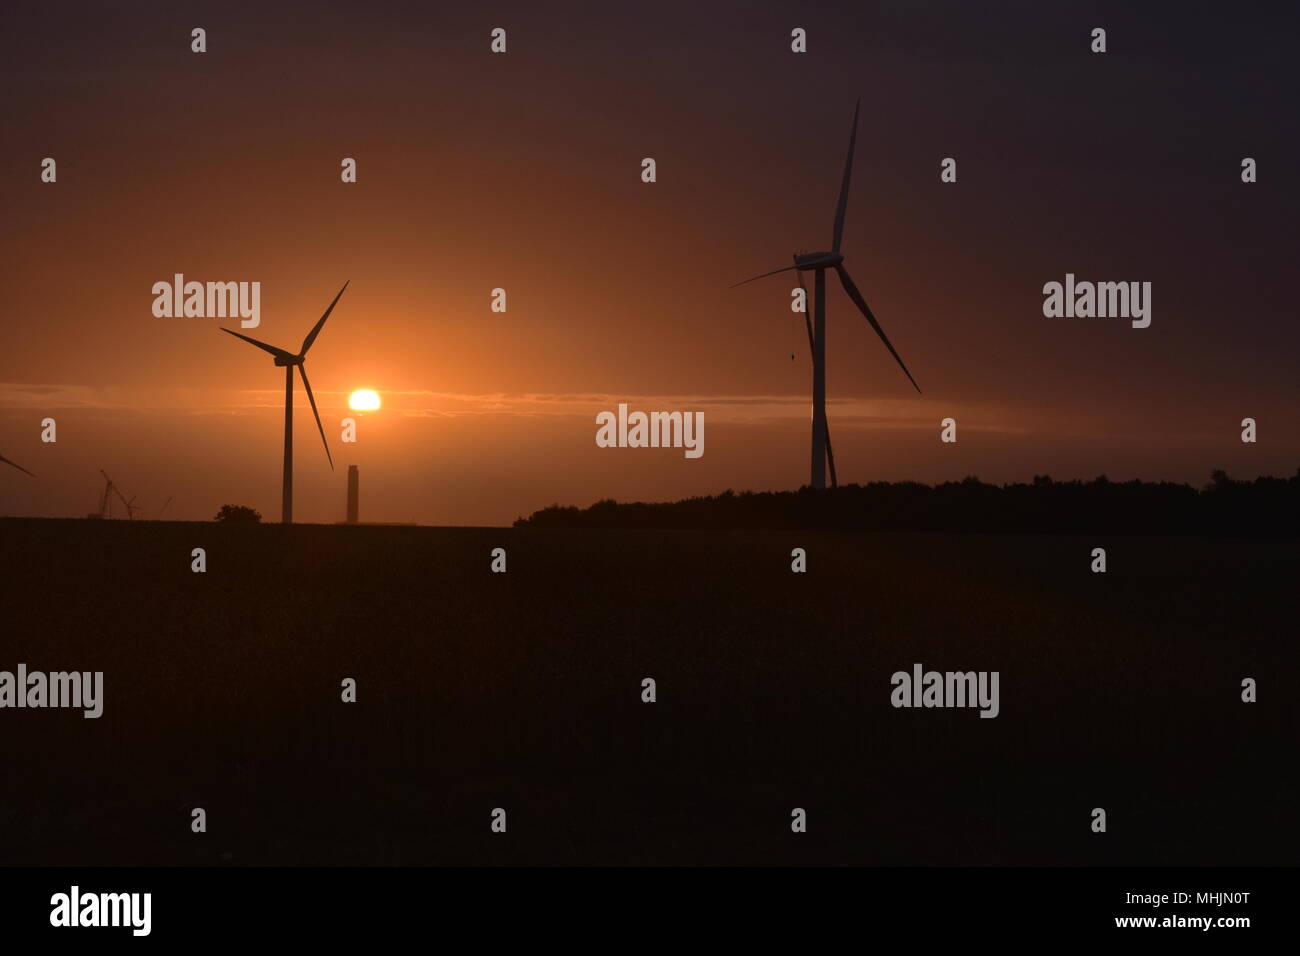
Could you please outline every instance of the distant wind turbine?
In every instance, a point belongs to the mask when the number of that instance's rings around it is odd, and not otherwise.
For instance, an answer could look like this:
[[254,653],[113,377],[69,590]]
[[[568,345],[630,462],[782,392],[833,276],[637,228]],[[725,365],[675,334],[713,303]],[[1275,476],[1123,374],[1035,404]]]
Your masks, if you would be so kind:
[[831,251],[795,255],[794,265],[762,274],[737,284],[734,288],[765,277],[789,271],[813,271],[815,276],[815,321],[813,331],[813,402],[811,464],[811,485],[818,489],[824,489],[827,453],[829,442],[825,403],[825,361],[826,349],[825,298],[826,294],[825,275],[827,269],[834,269],[845,291],[867,320],[919,393],[920,389],[891,343],[843,265],[844,257],[840,252],[852,167],[860,106],[860,100],[856,106],[847,157],[835,216]]
[[307,376],[305,372],[305,360],[309,350],[348,284],[346,283],[306,337],[299,352],[295,354],[223,327],[222,330],[274,355],[274,366],[286,368],[285,430],[282,501],[282,523],[292,523],[292,478],[293,368],[298,368],[315,417],[332,471],[332,458]]
[[20,471],[33,477],[37,477],[35,474],[20,466],[2,455],[0,455],[0,462],[7,464]]

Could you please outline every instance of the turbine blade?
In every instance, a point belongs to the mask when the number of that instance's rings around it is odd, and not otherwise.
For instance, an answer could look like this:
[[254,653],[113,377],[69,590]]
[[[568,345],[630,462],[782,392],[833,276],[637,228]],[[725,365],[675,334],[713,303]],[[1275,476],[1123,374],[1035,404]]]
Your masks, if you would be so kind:
[[332,471],[333,469],[332,456],[330,452],[321,421],[309,382],[305,372],[305,365],[299,364],[298,366],[309,400],[327,455],[330,465]]
[[289,353],[284,350],[221,326],[221,330],[247,342],[275,356],[289,358],[293,357]]
[[827,422],[826,431],[826,451],[831,480],[831,486],[833,489],[838,487],[837,476],[835,467],[830,435],[829,434],[829,425]]
[[844,289],[866,318],[900,366],[918,392],[921,393],[920,389],[898,353],[894,348],[879,323],[874,316],[851,278],[842,266],[837,265],[836,270]]
[[0,456],[0,461],[7,464],[20,471],[33,477],[38,477],[34,474],[21,466],[1,455]]
[[759,275],[735,284],[729,288],[736,288],[743,285],[757,280],[763,278],[781,273],[794,270],[796,266],[789,266]]
[[833,233],[832,252],[838,253],[840,249],[847,203],[853,160],[860,105],[860,98],[855,106],[855,112],[848,151],[836,213]]
[[347,280],[318,322],[308,334],[304,340],[300,354],[305,357],[309,349],[315,340],[339,299],[351,281]]

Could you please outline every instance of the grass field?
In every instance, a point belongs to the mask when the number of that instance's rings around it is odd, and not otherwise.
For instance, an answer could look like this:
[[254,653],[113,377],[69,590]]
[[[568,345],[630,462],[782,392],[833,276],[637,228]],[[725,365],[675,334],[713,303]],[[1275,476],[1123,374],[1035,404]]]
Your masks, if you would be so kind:
[[[0,709],[0,863],[11,864],[1295,864],[1300,858],[1297,806],[1297,586],[1300,552],[1295,540],[765,532],[727,533],[295,526],[0,519],[0,573],[5,595],[0,670],[104,670],[104,716],[88,721],[77,711]],[[999,670],[1000,711],[892,709],[890,675],[919,662],[934,670]],[[1108,573],[1089,572],[1092,547],[1108,549]],[[508,573],[489,573],[492,548],[508,549]],[[791,808],[807,809],[808,833],[790,833]],[[790,550],[807,549],[809,572],[791,574]],[[492,808],[507,809],[508,833],[489,832]],[[1107,809],[1108,833],[1090,832],[1091,808]],[[208,833],[190,832],[191,808],[207,810]],[[358,703],[340,702],[342,678],[358,681]],[[1242,678],[1258,680],[1259,702],[1241,702]],[[642,678],[657,680],[657,703],[641,703]],[[207,573],[190,572],[194,547],[207,549]]]

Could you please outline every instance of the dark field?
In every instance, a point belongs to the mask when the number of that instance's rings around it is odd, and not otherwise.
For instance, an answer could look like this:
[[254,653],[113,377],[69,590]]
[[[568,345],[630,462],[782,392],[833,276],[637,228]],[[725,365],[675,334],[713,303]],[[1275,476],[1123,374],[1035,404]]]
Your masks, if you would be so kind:
[[[0,670],[104,670],[104,716],[94,721],[68,710],[0,710],[0,864],[1236,864],[1294,864],[1300,860],[1297,772],[1297,540],[756,532],[690,532],[250,526],[3,519],[0,523],[0,577],[5,592]],[[890,707],[890,675],[918,661],[930,670],[1000,670],[1000,715]],[[490,550],[508,549],[509,573],[489,574]],[[1092,547],[1107,547],[1109,573],[1089,573]],[[807,548],[809,573],[790,573],[790,550]],[[808,810],[808,833],[790,833],[791,808]],[[191,548],[207,549],[208,573],[190,573]],[[1090,833],[1091,808],[1107,809],[1108,833]],[[508,833],[489,832],[492,808],[508,810]],[[359,703],[340,702],[342,678],[357,679]],[[208,811],[208,833],[190,832],[192,807]],[[1259,703],[1240,701],[1245,676],[1259,681]],[[640,681],[657,679],[658,703],[642,704]]]

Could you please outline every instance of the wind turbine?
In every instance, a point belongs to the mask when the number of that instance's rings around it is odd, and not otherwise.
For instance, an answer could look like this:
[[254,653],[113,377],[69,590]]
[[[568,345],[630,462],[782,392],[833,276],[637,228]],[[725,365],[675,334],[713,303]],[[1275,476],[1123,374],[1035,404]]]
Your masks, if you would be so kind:
[[919,393],[920,389],[844,267],[844,258],[840,251],[851,175],[860,106],[860,99],[855,110],[847,157],[834,221],[831,251],[795,255],[793,265],[762,274],[737,284],[734,288],[762,278],[789,271],[813,271],[815,280],[815,318],[812,336],[813,360],[813,400],[811,466],[811,485],[819,490],[825,487],[825,469],[829,440],[825,406],[826,270],[833,269],[846,293],[862,313]]
[[0,461],[11,466],[16,469],[25,473],[32,477],[36,477],[36,475],[0,454]]
[[330,465],[333,471],[332,458],[307,376],[305,372],[305,360],[309,350],[348,284],[346,282],[317,323],[307,335],[299,352],[295,354],[223,327],[222,330],[271,354],[274,358],[274,366],[286,368],[285,390],[285,428],[282,503],[282,523],[292,523],[292,480],[293,368],[298,368],[317,423]]

